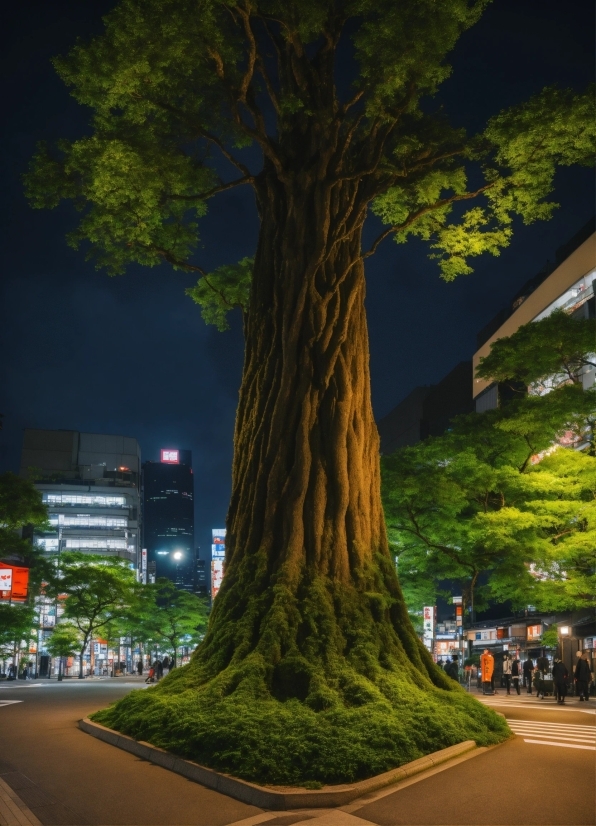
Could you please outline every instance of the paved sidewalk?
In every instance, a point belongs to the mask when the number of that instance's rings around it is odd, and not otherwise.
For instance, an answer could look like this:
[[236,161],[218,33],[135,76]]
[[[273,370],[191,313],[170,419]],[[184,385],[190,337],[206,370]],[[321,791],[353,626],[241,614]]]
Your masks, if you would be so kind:
[[0,826],[42,826],[41,822],[26,805],[17,794],[0,776]]

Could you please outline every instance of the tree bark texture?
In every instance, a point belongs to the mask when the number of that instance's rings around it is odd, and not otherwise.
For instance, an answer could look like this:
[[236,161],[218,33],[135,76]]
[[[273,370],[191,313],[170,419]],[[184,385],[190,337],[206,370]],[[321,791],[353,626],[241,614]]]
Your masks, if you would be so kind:
[[257,184],[261,226],[250,305],[245,321],[246,355],[235,433],[232,497],[228,517],[225,579],[214,606],[209,631],[197,654],[208,679],[255,653],[261,658],[264,680],[280,700],[293,695],[305,700],[313,688],[313,672],[318,669],[335,684],[348,656],[358,671],[373,679],[379,662],[389,661],[447,688],[411,627],[389,553],[380,494],[379,440],[371,406],[368,339],[361,234],[366,208],[361,182],[296,179],[288,186],[266,167]]

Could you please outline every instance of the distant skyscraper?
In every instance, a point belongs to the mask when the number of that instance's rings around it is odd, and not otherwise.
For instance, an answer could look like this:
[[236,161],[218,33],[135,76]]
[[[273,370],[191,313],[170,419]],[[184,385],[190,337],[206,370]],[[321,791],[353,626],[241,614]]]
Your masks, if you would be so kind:
[[194,582],[195,564],[194,535],[194,484],[191,450],[161,449],[161,462],[144,462],[143,467],[143,539],[142,546],[147,552],[149,579],[164,577],[169,579],[182,589],[192,591]]

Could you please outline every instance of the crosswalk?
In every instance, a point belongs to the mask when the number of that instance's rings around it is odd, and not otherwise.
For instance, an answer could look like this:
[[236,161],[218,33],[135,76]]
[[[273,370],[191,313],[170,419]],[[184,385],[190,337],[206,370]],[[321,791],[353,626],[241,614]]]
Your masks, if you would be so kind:
[[508,725],[515,734],[523,738],[525,743],[586,750],[596,751],[596,727],[583,725],[560,724],[538,721],[529,721],[513,719],[508,719]]

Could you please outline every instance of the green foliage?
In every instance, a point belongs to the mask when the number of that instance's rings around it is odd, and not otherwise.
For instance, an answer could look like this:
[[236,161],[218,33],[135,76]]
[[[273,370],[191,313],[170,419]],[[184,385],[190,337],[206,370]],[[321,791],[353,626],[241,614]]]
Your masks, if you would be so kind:
[[207,622],[207,602],[193,594],[178,589],[170,580],[161,578],[153,585],[143,586],[129,616],[130,628],[135,637],[168,649],[175,662],[177,657],[177,651],[180,646],[185,645],[194,648],[202,638]]
[[17,651],[24,647],[28,650],[28,644],[35,634],[33,628],[35,620],[33,610],[29,605],[0,603],[0,657],[11,656]]
[[551,625],[543,632],[541,642],[543,646],[547,648],[556,649],[559,643],[558,629],[557,625]]
[[108,557],[72,552],[64,552],[56,562],[57,566],[45,590],[46,594],[49,598],[56,598],[62,594],[67,594],[64,603],[64,619],[77,629],[80,635],[80,651],[81,655],[91,637],[109,623],[126,615],[135,599],[136,585],[135,576],[127,561],[118,557]]
[[[214,768],[257,782],[292,784],[349,782],[379,773],[443,747],[471,738],[486,745],[504,740],[509,734],[505,721],[470,697],[433,664],[428,654],[404,622],[399,624],[389,616],[402,610],[397,601],[372,618],[368,594],[380,591],[384,574],[381,566],[361,576],[372,578],[365,593],[306,575],[299,588],[300,600],[288,591],[283,569],[272,592],[263,590],[259,560],[246,560],[234,574],[247,584],[240,602],[236,602],[236,622],[223,626],[214,622],[189,665],[175,670],[154,688],[132,694],[93,717],[98,722]],[[226,609],[227,600],[235,597],[225,579],[212,613]],[[255,624],[260,616],[260,636],[255,640]]]
[[190,296],[195,303],[201,306],[201,314],[206,323],[215,325],[222,332],[230,327],[226,316],[232,308],[240,307],[245,314],[248,307],[254,260],[250,258],[244,258],[235,265],[225,265],[218,268],[213,272],[200,278],[196,286],[186,290],[186,294]]
[[32,482],[22,479],[10,472],[0,475],[0,523],[2,529],[17,530],[25,526],[30,525],[43,528],[47,523],[47,509],[42,502],[41,494],[37,490]]
[[[479,19],[487,2],[412,0],[405,2],[357,0],[339,11],[331,1],[225,3],[213,0],[122,0],[104,19],[106,32],[53,62],[75,98],[93,111],[92,136],[39,149],[25,181],[32,206],[54,208],[62,199],[72,200],[81,213],[80,225],[69,237],[74,246],[84,241],[99,266],[120,274],[133,261],[150,267],[165,259],[175,267],[202,272],[192,261],[198,242],[198,223],[211,196],[234,185],[258,184],[236,149],[257,143],[269,167],[283,184],[321,160],[321,136],[337,135],[340,141],[328,174],[366,181],[367,200],[400,242],[413,235],[427,240],[446,280],[471,271],[470,259],[485,252],[495,255],[509,243],[515,216],[527,223],[548,218],[556,205],[549,200],[556,166],[591,163],[594,155],[594,100],[590,91],[580,94],[554,88],[546,89],[529,100],[493,117],[480,135],[468,136],[427,103],[452,71],[447,59],[461,35]],[[216,276],[220,283],[210,296],[205,276],[191,294],[203,307],[204,318],[224,329],[227,304],[245,306],[246,273],[223,268]],[[349,101],[335,87],[332,53],[351,29],[357,69]],[[213,152],[229,161],[241,174],[234,182],[217,178]],[[295,148],[309,146],[309,130],[317,134],[315,157],[302,157]],[[462,213],[453,207],[474,197],[479,204]],[[481,184],[470,187],[467,182],[481,173]],[[261,216],[268,207],[261,196]]]
[[[421,596],[442,580],[454,580],[463,588],[467,607],[484,605],[487,598],[512,602],[520,607],[531,603],[545,610],[565,610],[590,606],[596,589],[596,536],[594,527],[596,492],[596,459],[584,453],[561,448],[553,451],[553,441],[566,430],[583,436],[586,414],[595,409],[594,392],[585,393],[577,386],[565,386],[543,397],[526,397],[496,410],[457,418],[450,433],[383,458],[383,498],[390,539],[406,599],[411,610],[421,608]],[[481,574],[491,574],[486,584],[476,587]]]
[[82,636],[80,630],[72,624],[67,622],[61,622],[55,628],[47,643],[46,647],[49,654],[54,657],[69,657],[74,656],[80,651],[82,642]]
[[556,387],[566,382],[581,383],[580,372],[585,365],[596,366],[596,359],[591,354],[596,348],[595,324],[593,319],[576,319],[559,309],[541,320],[522,325],[513,335],[496,340],[491,346],[490,354],[480,360],[476,373],[478,377],[497,382],[517,381],[537,389],[546,385]]

